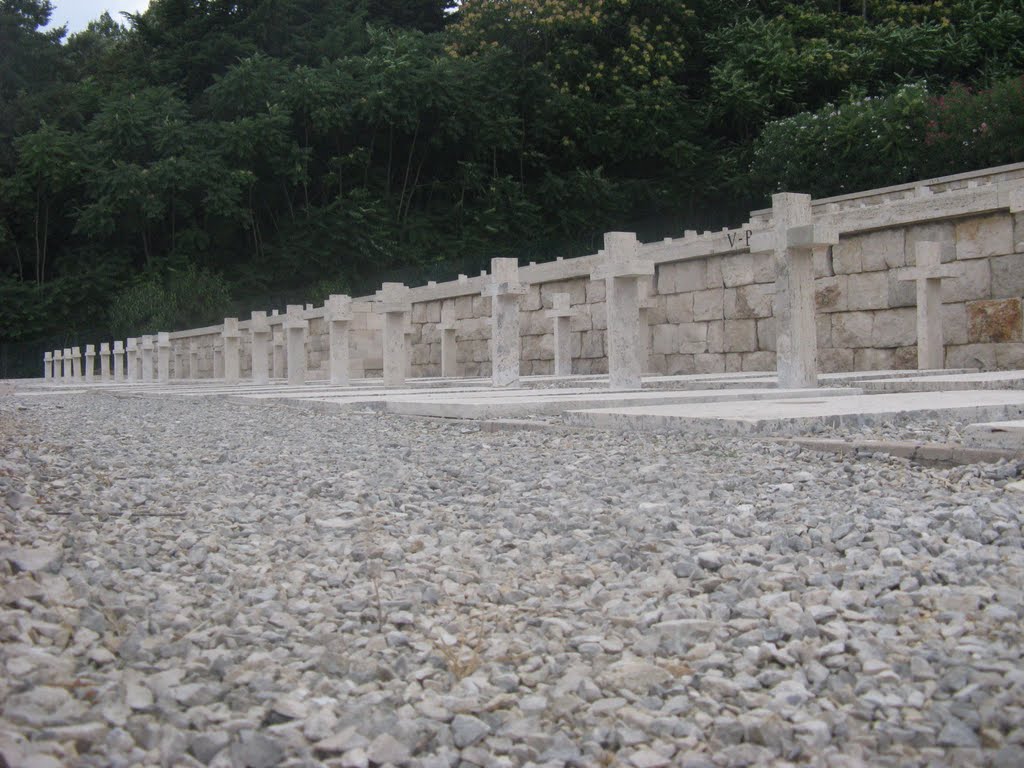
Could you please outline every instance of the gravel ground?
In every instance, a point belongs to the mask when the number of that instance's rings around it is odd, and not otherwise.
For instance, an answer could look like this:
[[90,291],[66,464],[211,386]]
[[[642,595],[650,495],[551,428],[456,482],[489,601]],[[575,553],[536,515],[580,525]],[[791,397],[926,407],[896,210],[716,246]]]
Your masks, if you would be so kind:
[[482,434],[471,427],[366,414],[330,414],[210,400],[164,401],[96,395],[0,400],[0,753],[8,766],[489,766],[1024,765],[1024,551],[1024,494],[1003,488],[1022,468],[1008,464],[932,469],[894,459],[853,460],[763,442],[562,430]]

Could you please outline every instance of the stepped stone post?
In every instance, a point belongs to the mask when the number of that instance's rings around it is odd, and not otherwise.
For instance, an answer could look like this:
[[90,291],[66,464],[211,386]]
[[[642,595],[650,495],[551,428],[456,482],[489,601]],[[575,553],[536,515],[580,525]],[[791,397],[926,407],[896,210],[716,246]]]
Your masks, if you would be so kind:
[[834,227],[814,223],[810,196],[805,194],[781,193],[772,196],[772,226],[768,231],[752,235],[749,244],[751,253],[773,252],[776,275],[774,316],[776,323],[778,386],[784,388],[811,388],[817,386],[817,341],[815,319],[813,248],[838,244],[838,233]]
[[240,377],[240,335],[237,318],[225,318],[221,335],[223,340],[224,358],[224,379],[226,385],[238,385]]
[[458,376],[457,369],[457,350],[455,304],[453,300],[447,300],[442,304],[440,329],[441,333],[441,375],[445,378],[453,378]]
[[518,385],[520,374],[520,342],[519,297],[527,293],[527,286],[519,282],[518,274],[519,268],[517,258],[498,258],[491,259],[491,282],[481,293],[492,298],[492,336],[491,341],[492,387],[510,387]]
[[111,370],[110,343],[101,343],[99,356],[100,364],[100,378],[101,382],[108,382],[111,378]]
[[331,294],[325,304],[325,319],[328,323],[329,339],[330,380],[332,385],[349,385],[349,333],[353,316],[351,296],[343,295],[337,295]]
[[251,315],[250,328],[252,336],[251,342],[252,360],[251,370],[253,384],[264,385],[269,384],[268,347],[271,335],[271,331],[265,311],[254,311]]
[[170,364],[171,344],[169,332],[159,332],[157,338],[157,374],[158,382],[162,384],[168,384],[170,380]]
[[294,386],[300,386],[304,384],[306,379],[306,358],[305,341],[309,323],[304,317],[304,311],[302,305],[288,305],[284,326],[287,344],[287,364],[288,384]]
[[401,283],[385,282],[380,290],[376,292],[374,310],[380,314],[384,314],[383,345],[383,378],[385,387],[399,387],[405,383],[406,371],[406,356],[404,315],[412,310],[408,287]]
[[92,382],[94,377],[95,365],[95,359],[96,355],[95,350],[95,346],[91,344],[87,344],[85,348],[85,358],[84,377],[86,382]]
[[571,318],[579,313],[570,307],[571,297],[569,293],[557,293],[552,296],[553,305],[551,310],[546,311],[545,316],[554,320],[554,372],[556,376],[570,376],[572,372],[571,337]]
[[80,379],[82,375],[81,364],[81,348],[76,346],[71,349],[71,379],[76,380]]
[[53,354],[51,350],[44,353],[44,380],[51,380],[53,376]]
[[189,342],[189,379],[197,379],[199,375],[199,355],[197,342],[193,338]]
[[124,342],[118,340],[114,342],[113,351],[113,381],[120,382],[125,378],[125,351]]
[[961,277],[965,268],[958,262],[942,263],[943,252],[955,251],[954,243],[918,242],[915,247],[915,259],[916,267],[897,270],[897,280],[916,281],[918,369],[940,369],[944,367],[944,341],[942,323],[942,308],[941,285],[943,279]]
[[153,380],[154,356],[155,345],[152,335],[144,335],[142,338],[141,351],[142,369],[141,374],[141,378],[144,383],[151,383]]
[[218,337],[214,339],[213,348],[213,378],[219,380],[224,378],[223,344],[221,339]]
[[606,280],[607,349],[610,389],[615,390],[640,389],[643,369],[642,357],[639,278],[654,275],[654,265],[642,259],[639,254],[639,244],[633,232],[609,232],[604,235],[604,259],[591,275],[592,280]]

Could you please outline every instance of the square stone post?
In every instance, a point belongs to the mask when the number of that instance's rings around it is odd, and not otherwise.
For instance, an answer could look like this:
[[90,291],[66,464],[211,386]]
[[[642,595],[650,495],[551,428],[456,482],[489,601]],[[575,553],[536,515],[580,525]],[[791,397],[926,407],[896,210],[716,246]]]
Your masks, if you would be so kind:
[[385,282],[380,290],[376,292],[374,308],[375,312],[384,315],[383,344],[383,378],[385,387],[399,387],[405,383],[406,371],[405,324],[404,317],[406,313],[411,311],[411,302],[409,298],[409,288],[402,283]]
[[325,319],[328,324],[329,338],[329,360],[331,385],[347,386],[349,382],[349,332],[353,316],[352,307],[352,298],[346,295],[337,295],[331,294],[325,304]]
[[87,344],[85,348],[85,355],[84,378],[86,382],[92,382],[94,377],[95,365],[95,346],[91,344]]
[[120,382],[125,378],[125,347],[122,341],[118,340],[114,342],[113,351],[113,381]]
[[776,275],[774,316],[776,324],[778,385],[783,388],[812,388],[817,386],[817,344],[815,318],[813,248],[839,243],[835,228],[813,223],[810,196],[805,194],[781,193],[772,196],[772,227],[767,231],[750,237],[750,253],[773,252]]
[[944,278],[955,278],[963,275],[963,265],[958,262],[942,263],[943,251],[947,253],[955,250],[954,243],[922,242],[915,245],[915,267],[897,270],[897,280],[916,281],[918,369],[940,369],[944,367],[944,341],[942,323],[942,308],[941,283]]
[[265,311],[254,311],[251,315],[250,328],[252,336],[251,343],[251,351],[252,361],[251,368],[252,380],[254,384],[265,385],[269,383],[268,355],[268,345],[270,340],[271,332]]
[[239,330],[237,318],[225,318],[222,329],[224,377],[226,385],[238,385],[240,378],[240,343],[241,335]]
[[306,378],[306,355],[305,342],[309,323],[304,317],[304,310],[302,305],[288,305],[284,325],[287,348],[287,380],[289,385],[294,386],[304,385]]
[[70,348],[55,350],[55,358],[57,365],[57,370],[60,380],[65,383],[69,380],[70,374]]
[[492,370],[492,387],[508,387],[517,386],[519,382],[521,349],[520,343],[519,298],[527,292],[527,286],[519,282],[517,258],[498,258],[491,259],[491,283],[482,292],[482,296],[490,296],[492,304],[491,352]]
[[453,378],[458,376],[457,367],[457,341],[456,334],[455,301],[450,299],[442,302],[441,313],[441,322],[439,328],[441,332],[441,375],[445,378]]
[[111,372],[110,343],[101,343],[99,356],[100,366],[100,378],[101,382],[108,382],[111,378]]
[[199,376],[199,354],[197,342],[193,339],[189,341],[189,379],[197,379]]
[[283,328],[274,329],[273,338],[273,377],[276,379],[284,378],[286,373],[285,344],[284,333]]
[[184,365],[185,355],[182,342],[174,347],[174,379],[182,379],[186,378],[184,374]]
[[610,389],[615,390],[640,389],[643,369],[642,355],[639,278],[654,275],[654,265],[639,257],[639,244],[633,232],[609,232],[604,235],[605,248],[603,261],[591,275],[592,280],[606,280],[607,336],[606,340]]
[[140,367],[138,363],[139,356],[138,343],[138,338],[127,338],[126,345],[127,382],[132,383],[139,381]]
[[224,378],[223,342],[219,337],[215,337],[213,344],[213,378],[219,380]]
[[50,350],[44,353],[44,380],[51,380],[53,375],[53,354]]
[[141,350],[141,359],[142,363],[141,380],[145,383],[151,383],[153,380],[154,364],[154,355],[155,347],[154,340],[152,335],[145,335],[142,337]]
[[577,315],[578,311],[570,307],[571,295],[567,293],[557,293],[552,296],[553,305],[551,310],[546,311],[545,316],[554,320],[554,375],[559,376],[570,376],[572,372],[571,333],[571,317]]
[[159,332],[157,338],[157,377],[160,384],[168,384],[170,380],[170,366],[171,344],[169,332]]
[[80,346],[71,348],[71,378],[74,380],[79,380],[82,376],[82,371],[81,367],[82,359]]

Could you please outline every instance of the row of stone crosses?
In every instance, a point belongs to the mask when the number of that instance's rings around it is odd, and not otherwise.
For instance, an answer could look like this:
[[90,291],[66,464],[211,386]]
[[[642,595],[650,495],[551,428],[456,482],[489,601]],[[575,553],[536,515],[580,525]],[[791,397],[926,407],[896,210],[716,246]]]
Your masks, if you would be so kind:
[[[776,280],[774,308],[779,386],[793,388],[817,386],[813,249],[839,242],[836,230],[813,222],[809,195],[781,194],[773,196],[773,225],[748,243],[751,253],[775,253]],[[654,275],[655,265],[640,256],[640,245],[634,233],[606,232],[603,257],[589,278],[607,282],[607,352],[611,390],[640,389],[643,363],[640,279]],[[254,384],[267,385],[272,375],[296,386],[306,383],[306,341],[308,326],[301,305],[289,305],[283,318],[259,310],[251,314],[251,379]],[[481,293],[492,300],[491,358],[493,386],[506,387],[518,385],[520,364],[519,298],[529,287],[520,281],[516,258],[496,258],[491,261],[491,281]],[[959,265],[942,263],[940,243],[917,243],[916,268],[901,270],[901,278],[918,283],[918,347],[920,368],[941,368],[943,355],[939,285],[941,278],[955,276]],[[169,383],[172,346],[169,332],[99,344],[100,381],[154,382],[154,354],[157,383]],[[375,296],[374,310],[384,316],[382,349],[384,387],[403,386],[407,375],[407,315],[412,309],[410,289],[402,283],[385,282]],[[329,331],[329,372],[332,385],[349,384],[349,328],[353,315],[351,296],[331,295],[325,304],[323,316]],[[85,346],[84,362],[79,346],[44,354],[44,378],[62,382],[94,380],[96,349],[92,344]],[[569,294],[556,294],[546,316],[554,321],[554,375],[571,375],[570,318],[574,315]],[[241,333],[237,318],[226,318],[222,330],[223,350],[215,350],[214,377],[229,385],[239,384]],[[456,377],[456,328],[454,316],[444,312],[441,327],[441,377]],[[175,369],[179,378],[191,378],[198,370],[198,350],[192,340],[186,377],[182,350]],[[275,334],[271,325],[280,323],[282,332]]]

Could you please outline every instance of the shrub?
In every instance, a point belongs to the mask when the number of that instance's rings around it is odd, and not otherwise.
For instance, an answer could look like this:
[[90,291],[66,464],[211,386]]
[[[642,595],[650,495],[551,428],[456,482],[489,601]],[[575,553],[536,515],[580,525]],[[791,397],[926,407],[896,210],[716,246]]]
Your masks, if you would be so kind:
[[147,334],[220,322],[230,310],[231,300],[229,288],[223,276],[190,264],[183,268],[147,273],[119,294],[111,307],[110,318],[111,328],[116,336]]

